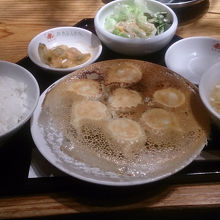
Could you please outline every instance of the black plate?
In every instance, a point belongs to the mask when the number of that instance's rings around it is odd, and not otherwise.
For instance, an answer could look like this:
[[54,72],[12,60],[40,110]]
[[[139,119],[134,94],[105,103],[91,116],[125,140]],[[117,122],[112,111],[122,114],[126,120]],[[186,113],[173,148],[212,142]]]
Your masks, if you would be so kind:
[[170,7],[173,8],[181,8],[191,6],[199,3],[205,0],[156,0],[163,3],[164,3]]

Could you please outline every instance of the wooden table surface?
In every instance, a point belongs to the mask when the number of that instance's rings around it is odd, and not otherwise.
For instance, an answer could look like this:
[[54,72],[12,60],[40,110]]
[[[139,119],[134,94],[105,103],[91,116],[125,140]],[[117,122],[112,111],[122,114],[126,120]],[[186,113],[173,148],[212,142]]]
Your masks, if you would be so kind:
[[[137,192],[130,189],[128,194],[115,191],[117,192],[113,195],[102,195],[102,192],[106,193],[107,191],[85,184],[80,184],[75,180],[69,188],[59,188],[59,190],[44,190],[44,184],[39,192],[15,193],[0,195],[0,218],[26,218],[42,216],[46,218],[53,216],[64,218],[71,216],[78,218],[83,217],[87,218],[105,216],[104,219],[112,219],[120,213],[123,217],[160,216],[160,212],[167,216],[171,213],[184,217],[187,213],[193,217],[195,213],[202,212],[205,216],[205,211],[216,214],[220,208],[220,181],[212,182],[213,181],[179,184],[166,184],[162,187],[144,188],[143,192]],[[71,26],[85,18],[93,18],[100,7],[108,1],[94,0],[37,0],[33,1],[27,0],[1,0],[0,5],[0,60],[4,60],[16,63],[27,55],[27,47],[31,39],[37,34],[49,28],[60,26]],[[193,7],[176,11],[180,21],[177,34],[183,38],[193,36],[207,36],[220,38],[220,0],[207,0],[202,3]],[[49,180],[49,184],[53,185],[53,180]],[[119,200],[115,199],[117,194],[120,196]],[[184,211],[184,215],[179,215],[180,211]],[[93,190],[97,190],[98,197]],[[81,189],[84,193],[78,193]],[[136,196],[133,195],[134,191]]]

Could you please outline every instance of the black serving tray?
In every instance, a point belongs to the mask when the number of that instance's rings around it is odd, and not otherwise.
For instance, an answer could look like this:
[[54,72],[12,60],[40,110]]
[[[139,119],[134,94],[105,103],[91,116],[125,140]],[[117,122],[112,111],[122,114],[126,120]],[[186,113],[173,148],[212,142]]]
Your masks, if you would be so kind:
[[[56,177],[56,168],[54,167],[42,157],[39,152],[37,154],[41,156],[44,161],[41,165],[43,170],[46,166],[50,166],[50,169],[55,171],[53,177],[47,175],[41,176],[37,176],[34,178],[29,178],[29,170],[33,160],[37,161],[35,157],[37,149],[33,142],[30,131],[30,123],[28,122],[25,126],[0,148],[0,170],[1,174],[0,189],[0,194],[33,192],[44,191],[51,191],[65,188],[66,190],[74,184],[82,182],[66,175],[61,172]],[[220,142],[219,130],[213,125],[210,139],[207,146],[204,149],[200,156],[184,169],[176,174],[159,182],[159,184],[187,183],[220,181],[220,148],[219,144]],[[28,57],[25,57],[17,63],[30,71],[38,81],[40,87],[40,91],[42,92],[55,81],[62,77],[62,75],[49,73],[35,65]],[[165,52],[170,45],[182,38],[175,36],[167,47],[156,53],[150,55],[138,57],[121,55],[111,51],[103,45],[103,51],[100,57],[97,61],[110,60],[110,59],[125,58],[138,59],[159,64],[165,66],[164,59]],[[74,26],[83,28],[91,31],[95,34],[94,25],[94,21],[92,18],[82,20]],[[88,183],[82,183],[85,184],[92,184]]]

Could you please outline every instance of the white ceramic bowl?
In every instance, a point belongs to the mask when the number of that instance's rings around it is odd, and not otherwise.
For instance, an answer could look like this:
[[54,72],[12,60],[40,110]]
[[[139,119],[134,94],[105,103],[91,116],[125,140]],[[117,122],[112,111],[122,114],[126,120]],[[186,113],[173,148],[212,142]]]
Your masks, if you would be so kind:
[[130,39],[117,36],[107,31],[104,26],[105,22],[105,18],[109,15],[113,13],[113,10],[116,5],[126,3],[131,1],[129,0],[118,0],[109,3],[103,6],[97,13],[94,20],[95,28],[97,34],[99,38],[107,47],[116,52],[127,55],[143,55],[152,53],[158,51],[164,47],[170,42],[174,35],[176,31],[178,25],[178,21],[176,15],[171,8],[162,3],[152,0],[147,0],[149,9],[154,12],[163,11],[168,12],[168,17],[172,22],[171,26],[167,30],[161,34],[146,39],[136,38]]
[[178,73],[193,83],[198,84],[201,78],[202,74],[210,68],[214,64],[220,61],[220,40],[214,38],[206,37],[191,37],[180,40],[171,45],[166,52],[165,57],[165,62],[167,67],[172,70]]
[[[55,72],[63,74],[68,73],[85,66],[92,63],[96,61],[100,55],[102,51],[102,46],[100,40],[91,32],[87,30],[81,28],[73,27],[59,27],[51,29],[42,32],[32,39],[28,47],[28,55],[31,60],[37,65],[51,72]],[[69,47],[75,47],[83,53],[91,53],[91,58],[83,64],[73,67],[69,68],[53,68],[43,62],[42,61],[39,56],[38,49],[39,43],[44,43],[48,48],[52,48],[61,45],[65,45]]]
[[27,107],[27,111],[22,119],[16,125],[12,127],[4,133],[0,133],[0,145],[2,144],[27,122],[30,118],[37,105],[40,93],[38,84],[36,80],[32,74],[29,71],[22,67],[16,64],[5,61],[0,61],[0,76],[6,76],[15,80],[18,82],[22,82],[27,86],[25,90],[25,92],[27,95],[27,101],[28,105]]
[[219,127],[220,129],[220,116],[214,109],[211,105],[210,102],[210,94],[213,89],[217,83],[220,83],[220,62],[218,62],[207,70],[203,75],[201,78],[199,86],[199,91],[202,101],[206,107],[210,114],[213,120]]

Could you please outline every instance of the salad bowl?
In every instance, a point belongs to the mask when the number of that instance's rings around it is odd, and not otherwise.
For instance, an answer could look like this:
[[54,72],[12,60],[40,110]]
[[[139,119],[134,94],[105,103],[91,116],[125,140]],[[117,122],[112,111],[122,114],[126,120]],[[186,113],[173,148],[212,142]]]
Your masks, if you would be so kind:
[[97,13],[94,20],[95,28],[97,34],[102,43],[115,52],[127,55],[141,55],[150,54],[160,50],[166,46],[172,39],[176,31],[178,24],[178,20],[176,15],[172,9],[164,4],[154,0],[117,0],[109,3],[102,7]]

